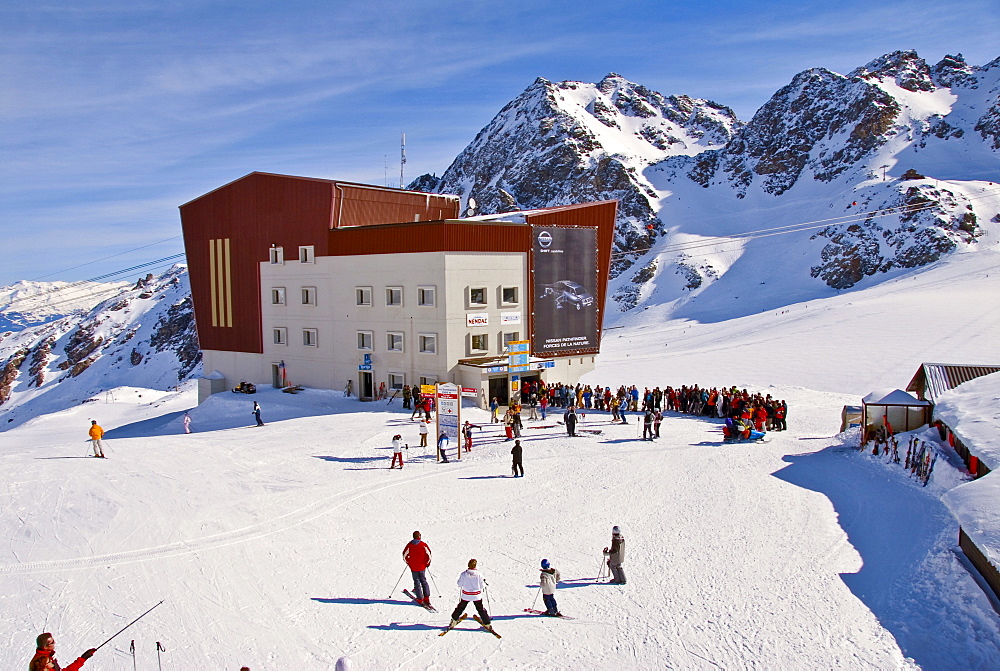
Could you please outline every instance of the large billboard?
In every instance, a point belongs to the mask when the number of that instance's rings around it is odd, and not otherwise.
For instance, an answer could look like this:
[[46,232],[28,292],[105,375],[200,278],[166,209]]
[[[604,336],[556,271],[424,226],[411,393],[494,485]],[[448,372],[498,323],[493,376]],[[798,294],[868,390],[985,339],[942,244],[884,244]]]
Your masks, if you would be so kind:
[[572,352],[595,352],[599,350],[598,318],[600,307],[597,303],[598,270],[597,261],[597,229],[589,227],[533,226],[532,265],[531,271],[533,299],[532,312],[532,354],[537,356],[556,355]]

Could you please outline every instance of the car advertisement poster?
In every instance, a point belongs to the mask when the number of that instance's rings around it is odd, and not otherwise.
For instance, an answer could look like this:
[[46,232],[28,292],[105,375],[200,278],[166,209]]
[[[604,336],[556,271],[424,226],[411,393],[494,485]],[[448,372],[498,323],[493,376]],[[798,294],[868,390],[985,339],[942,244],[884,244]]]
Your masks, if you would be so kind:
[[533,296],[532,353],[537,356],[556,355],[567,352],[598,351],[598,311],[600,307],[595,296],[597,284],[597,230],[589,227],[566,227],[534,226],[533,231],[532,262]]

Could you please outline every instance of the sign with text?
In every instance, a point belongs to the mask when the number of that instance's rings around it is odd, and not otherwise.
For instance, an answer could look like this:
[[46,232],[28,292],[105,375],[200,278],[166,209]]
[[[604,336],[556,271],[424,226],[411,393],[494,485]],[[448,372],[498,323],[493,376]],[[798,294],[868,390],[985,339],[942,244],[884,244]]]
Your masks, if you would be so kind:
[[533,226],[532,265],[532,352],[539,356],[556,355],[566,352],[598,351],[598,312],[600,308],[594,293],[599,283],[597,273],[597,229],[585,227]]
[[488,313],[467,313],[467,327],[473,327],[488,326],[489,324]]

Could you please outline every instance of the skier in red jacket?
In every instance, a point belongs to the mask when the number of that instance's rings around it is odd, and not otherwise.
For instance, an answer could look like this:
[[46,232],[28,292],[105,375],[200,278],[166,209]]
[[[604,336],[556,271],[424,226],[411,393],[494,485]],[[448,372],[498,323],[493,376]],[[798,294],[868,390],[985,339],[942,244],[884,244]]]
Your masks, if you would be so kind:
[[412,540],[405,545],[402,556],[410,569],[414,584],[414,593],[419,603],[426,607],[431,607],[429,586],[426,579],[425,572],[430,566],[432,553],[428,545],[420,539],[422,534],[418,531],[414,531]]
[[29,665],[29,671],[43,671],[47,670],[62,671],[78,671],[91,656],[97,651],[93,648],[86,651],[70,665],[64,668],[60,666],[55,657],[55,642],[51,633],[42,633],[36,639],[37,650]]

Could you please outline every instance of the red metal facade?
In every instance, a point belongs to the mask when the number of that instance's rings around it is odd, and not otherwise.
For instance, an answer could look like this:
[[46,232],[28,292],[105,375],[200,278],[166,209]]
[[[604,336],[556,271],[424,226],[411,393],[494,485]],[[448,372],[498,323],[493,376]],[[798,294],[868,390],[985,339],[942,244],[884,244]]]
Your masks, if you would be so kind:
[[[271,245],[282,247],[286,260],[298,260],[299,246],[313,246],[317,257],[328,255],[329,232],[340,219],[354,226],[437,217],[444,210],[449,217],[457,216],[459,203],[456,198],[317,179],[262,173],[252,173],[181,206],[180,212],[200,344],[205,349],[258,353],[262,352],[259,264],[268,261]],[[369,244],[375,240],[369,234]]]

